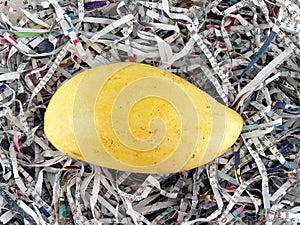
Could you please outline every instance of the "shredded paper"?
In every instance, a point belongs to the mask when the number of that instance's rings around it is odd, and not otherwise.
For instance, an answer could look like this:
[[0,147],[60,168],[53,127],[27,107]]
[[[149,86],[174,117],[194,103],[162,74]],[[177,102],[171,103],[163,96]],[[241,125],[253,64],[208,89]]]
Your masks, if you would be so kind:
[[[123,1],[113,0],[96,1],[92,0],[14,0],[0,2],[0,165],[0,224],[76,224],[80,225],[95,224],[221,224],[300,224],[300,157],[299,153],[300,139],[300,0],[165,0],[157,1],[127,0]],[[100,65],[121,61],[140,62],[155,66],[177,74],[205,91],[220,102],[236,110],[244,119],[243,131],[238,140],[225,154],[208,164],[192,170],[179,173],[159,175],[155,174],[135,174],[103,168],[73,159],[55,149],[47,139],[43,130],[44,113],[51,97],[59,86],[81,71]]]

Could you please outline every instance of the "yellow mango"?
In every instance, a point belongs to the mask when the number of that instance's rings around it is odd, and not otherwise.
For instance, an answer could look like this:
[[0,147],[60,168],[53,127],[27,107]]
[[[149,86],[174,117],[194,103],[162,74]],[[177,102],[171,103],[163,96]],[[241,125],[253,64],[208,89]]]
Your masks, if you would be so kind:
[[242,129],[243,121],[240,115],[231,109],[221,104],[192,84],[169,72],[149,65],[137,63],[114,63],[93,68],[82,72],[69,80],[59,88],[53,96],[47,108],[44,123],[45,133],[51,143],[58,149],[71,157],[104,167],[125,171],[144,173],[173,173],[191,169],[207,163],[224,153],[237,139]]

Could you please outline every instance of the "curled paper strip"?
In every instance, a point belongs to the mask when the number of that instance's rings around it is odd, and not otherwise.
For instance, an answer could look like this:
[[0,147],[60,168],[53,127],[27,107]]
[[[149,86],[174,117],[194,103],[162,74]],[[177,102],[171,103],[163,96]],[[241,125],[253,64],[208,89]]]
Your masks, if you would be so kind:
[[[300,94],[299,47],[300,19],[299,0],[182,1],[176,0],[144,1],[58,0],[0,1],[0,210],[0,223],[7,224],[160,224],[297,224],[300,220],[299,211],[300,197],[299,118]],[[133,62],[151,65],[175,74],[199,87],[218,101],[236,110],[244,119],[242,135],[228,151],[208,164],[183,172],[162,175],[123,172],[96,166],[76,160],[61,153],[49,142],[43,130],[45,111],[53,94],[77,74],[95,67],[118,62]],[[64,142],[70,148],[70,143]]]

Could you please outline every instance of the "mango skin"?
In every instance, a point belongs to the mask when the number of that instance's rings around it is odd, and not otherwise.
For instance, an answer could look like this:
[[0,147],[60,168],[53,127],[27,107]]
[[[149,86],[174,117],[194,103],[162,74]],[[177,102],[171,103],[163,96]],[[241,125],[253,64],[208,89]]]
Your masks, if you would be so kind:
[[243,120],[240,115],[231,109],[219,103],[195,86],[181,78],[171,73],[149,65],[137,63],[114,63],[93,68],[82,72],[69,80],[59,88],[53,96],[47,108],[44,123],[44,131],[50,142],[58,149],[71,157],[104,167],[125,171],[143,173],[173,173],[191,169],[207,163],[226,152],[229,147],[233,145],[240,133],[243,125]]

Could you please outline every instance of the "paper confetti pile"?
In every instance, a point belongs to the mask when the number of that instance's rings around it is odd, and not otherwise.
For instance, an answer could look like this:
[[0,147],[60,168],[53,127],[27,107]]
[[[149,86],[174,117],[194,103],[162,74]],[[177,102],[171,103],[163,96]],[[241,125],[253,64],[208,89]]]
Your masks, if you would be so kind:
[[[0,152],[0,224],[184,224],[300,224],[300,157],[299,152],[300,140],[300,0],[253,0],[137,1],[54,0],[36,1],[0,1],[0,139],[1,143]],[[48,141],[43,131],[43,118],[46,107],[55,90],[64,82],[83,70],[100,65],[121,61],[140,62],[153,65],[172,72],[190,81],[242,115],[245,121],[241,137],[227,153],[209,164],[190,171],[167,175],[133,174],[101,168],[71,159],[54,148]]]

